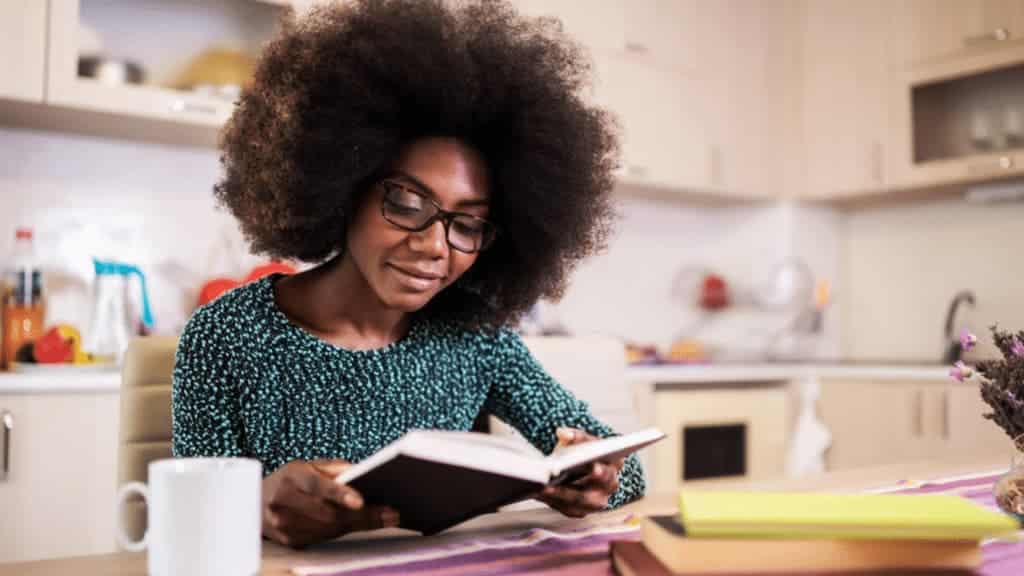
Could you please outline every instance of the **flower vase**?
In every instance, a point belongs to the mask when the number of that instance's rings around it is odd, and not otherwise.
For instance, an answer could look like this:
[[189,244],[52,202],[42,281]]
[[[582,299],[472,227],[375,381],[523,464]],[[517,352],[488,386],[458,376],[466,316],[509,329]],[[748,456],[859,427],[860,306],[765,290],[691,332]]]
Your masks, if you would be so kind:
[[1024,433],[1014,439],[1014,453],[1009,470],[997,480],[993,487],[993,494],[996,502],[1000,509],[1016,518],[1024,524]]

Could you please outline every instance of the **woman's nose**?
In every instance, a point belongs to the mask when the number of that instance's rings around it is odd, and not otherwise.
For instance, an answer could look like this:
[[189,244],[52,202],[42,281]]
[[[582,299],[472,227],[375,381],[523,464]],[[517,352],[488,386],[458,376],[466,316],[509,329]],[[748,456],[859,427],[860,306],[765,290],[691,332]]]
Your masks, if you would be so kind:
[[443,220],[437,220],[425,229],[421,231],[411,233],[409,244],[414,251],[419,252],[434,258],[442,258],[447,256],[449,248],[447,240],[447,232]]

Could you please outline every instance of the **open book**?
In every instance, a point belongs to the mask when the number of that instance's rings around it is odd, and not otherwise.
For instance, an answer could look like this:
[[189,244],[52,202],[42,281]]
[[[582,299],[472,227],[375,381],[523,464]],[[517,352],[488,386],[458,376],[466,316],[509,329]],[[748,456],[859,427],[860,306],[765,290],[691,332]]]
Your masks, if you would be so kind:
[[566,447],[546,457],[531,447],[527,447],[511,439],[481,433],[454,431],[412,431],[336,477],[336,482],[348,484],[360,492],[368,504],[389,505],[400,512],[401,526],[427,534],[436,533],[480,514],[496,511],[498,507],[531,497],[546,485],[572,482],[588,472],[590,462],[618,459],[665,437],[656,428],[647,430]]

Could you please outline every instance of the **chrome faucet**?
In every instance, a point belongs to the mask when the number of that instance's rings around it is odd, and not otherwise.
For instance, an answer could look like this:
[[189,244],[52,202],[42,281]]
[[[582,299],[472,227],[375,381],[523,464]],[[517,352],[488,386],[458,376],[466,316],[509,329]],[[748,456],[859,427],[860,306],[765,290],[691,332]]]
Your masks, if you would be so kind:
[[958,335],[954,333],[955,319],[957,310],[963,302],[973,307],[975,306],[975,297],[972,291],[963,290],[957,293],[950,303],[947,313],[944,332],[945,340],[945,348],[943,356],[943,363],[948,364],[954,363],[962,359],[963,349]]

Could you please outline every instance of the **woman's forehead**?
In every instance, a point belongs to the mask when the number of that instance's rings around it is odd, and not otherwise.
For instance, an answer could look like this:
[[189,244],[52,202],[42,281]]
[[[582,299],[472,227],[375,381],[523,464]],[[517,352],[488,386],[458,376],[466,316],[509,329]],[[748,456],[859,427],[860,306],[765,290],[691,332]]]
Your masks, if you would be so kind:
[[483,158],[479,153],[454,139],[446,138],[430,138],[415,141],[405,148],[393,166],[394,173],[403,180],[414,185],[443,205],[460,205],[486,202],[490,196],[487,168]]

